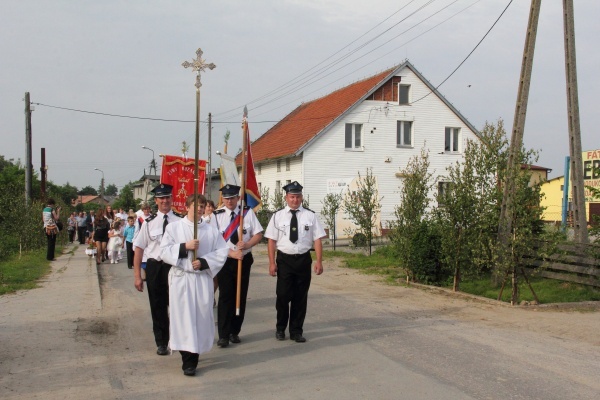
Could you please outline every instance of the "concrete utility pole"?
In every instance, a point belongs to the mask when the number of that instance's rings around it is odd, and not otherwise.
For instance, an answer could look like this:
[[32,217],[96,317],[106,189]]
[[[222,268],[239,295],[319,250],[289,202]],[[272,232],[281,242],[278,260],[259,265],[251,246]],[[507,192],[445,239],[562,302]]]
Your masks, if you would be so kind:
[[503,198],[502,202],[498,234],[501,245],[506,246],[509,235],[512,229],[512,211],[514,207],[515,183],[516,175],[520,170],[520,160],[518,156],[523,144],[523,135],[525,123],[534,54],[538,23],[541,5],[541,0],[532,0],[522,63],[518,93],[508,158],[506,179],[503,190]]
[[[569,138],[570,162],[572,181],[573,211],[574,241],[580,243],[588,243],[588,235],[584,187],[581,136],[578,97],[578,89],[576,65],[575,34],[573,0],[563,0],[564,26],[565,59],[566,81],[566,86],[568,105],[568,116]],[[564,190],[568,190],[567,186]]]
[[25,101],[25,124],[26,146],[25,169],[26,167],[25,182],[25,194],[26,204],[29,205],[32,197],[32,182],[33,176],[32,153],[32,135],[31,120],[30,93],[25,91],[24,103]]

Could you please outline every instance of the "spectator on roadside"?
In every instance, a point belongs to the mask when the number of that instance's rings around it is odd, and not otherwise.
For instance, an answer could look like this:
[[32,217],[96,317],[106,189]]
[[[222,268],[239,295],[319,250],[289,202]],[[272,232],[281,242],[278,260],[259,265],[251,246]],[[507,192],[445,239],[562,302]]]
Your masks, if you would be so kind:
[[59,220],[61,207],[55,207],[56,204],[54,198],[48,198],[46,207],[43,209],[43,213],[42,215],[43,219],[44,229],[47,239],[47,252],[46,259],[50,261],[55,261],[55,250],[56,238],[59,232],[59,228],[56,222]]
[[87,229],[86,220],[86,214],[85,212],[81,212],[77,215],[76,219],[77,223],[77,233],[79,244],[85,244],[86,240],[86,233]]
[[67,229],[70,243],[73,243],[75,236],[77,232],[77,221],[75,217],[77,213],[73,212],[72,212],[67,220]]

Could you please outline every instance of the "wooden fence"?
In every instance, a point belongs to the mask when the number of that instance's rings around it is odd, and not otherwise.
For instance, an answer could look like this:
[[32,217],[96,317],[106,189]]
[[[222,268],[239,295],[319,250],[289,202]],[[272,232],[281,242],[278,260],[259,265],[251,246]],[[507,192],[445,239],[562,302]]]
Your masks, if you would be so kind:
[[535,256],[526,259],[526,264],[525,268],[529,275],[533,274],[537,276],[597,287],[600,287],[600,247],[595,245],[567,244],[563,244],[558,246],[559,253],[543,258]]

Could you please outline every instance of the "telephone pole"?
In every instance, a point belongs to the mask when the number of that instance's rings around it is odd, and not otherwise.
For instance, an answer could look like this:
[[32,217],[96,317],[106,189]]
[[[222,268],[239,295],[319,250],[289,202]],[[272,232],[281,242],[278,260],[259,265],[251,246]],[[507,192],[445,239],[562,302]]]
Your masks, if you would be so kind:
[[574,15],[573,0],[563,0],[564,32],[565,60],[568,121],[569,134],[570,165],[572,181],[574,241],[582,244],[588,242],[588,235],[584,187],[581,136],[578,97],[578,89],[576,65]]
[[25,182],[25,194],[26,204],[29,205],[31,201],[32,195],[32,182],[33,176],[32,153],[32,139],[31,116],[31,112],[30,93],[25,91],[24,103],[25,101],[25,124],[26,146],[25,169],[26,167]]

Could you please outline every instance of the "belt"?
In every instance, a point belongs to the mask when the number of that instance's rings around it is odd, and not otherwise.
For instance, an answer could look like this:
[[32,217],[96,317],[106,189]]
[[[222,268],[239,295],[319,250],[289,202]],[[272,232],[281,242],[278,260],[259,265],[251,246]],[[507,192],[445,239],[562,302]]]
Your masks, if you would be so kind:
[[162,261],[157,260],[153,258],[148,258],[146,262],[148,263],[148,262],[160,264],[164,264],[164,262]]
[[278,255],[279,255],[292,258],[300,258],[306,256],[309,252],[309,251],[304,253],[298,254],[291,254],[283,253],[283,252],[279,250],[277,251]]

